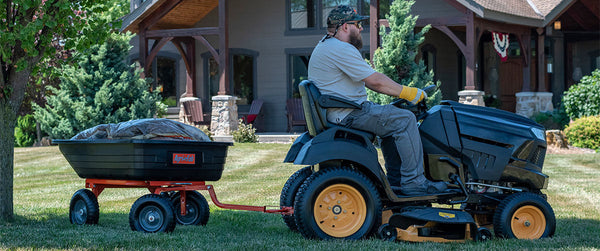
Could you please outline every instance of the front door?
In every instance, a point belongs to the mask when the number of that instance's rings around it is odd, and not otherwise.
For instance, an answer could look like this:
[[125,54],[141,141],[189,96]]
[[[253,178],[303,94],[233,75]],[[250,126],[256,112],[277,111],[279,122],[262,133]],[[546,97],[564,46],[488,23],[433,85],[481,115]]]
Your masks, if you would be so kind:
[[499,73],[500,97],[502,104],[500,108],[507,111],[515,112],[516,104],[516,100],[515,93],[522,91],[523,81],[523,63],[521,57],[509,57],[506,62],[500,62]]

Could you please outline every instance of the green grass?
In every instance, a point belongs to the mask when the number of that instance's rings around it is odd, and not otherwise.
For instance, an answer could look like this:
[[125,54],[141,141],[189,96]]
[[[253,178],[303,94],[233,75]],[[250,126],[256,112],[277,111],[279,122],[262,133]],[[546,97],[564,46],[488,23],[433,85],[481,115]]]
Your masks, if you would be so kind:
[[[135,200],[149,191],[142,189],[106,189],[99,198],[100,210],[99,225],[81,226],[70,224],[68,217],[69,200],[74,192],[84,187],[84,180],[77,176],[60,153],[57,147],[39,148],[15,148],[14,206],[16,218],[12,223],[0,223],[0,249],[104,249],[201,250],[210,249],[263,250],[307,249],[318,250],[354,249],[374,250],[378,249],[389,250],[454,250],[577,249],[581,250],[600,249],[600,154],[564,155],[547,155],[544,172],[551,176],[548,192],[549,202],[553,207],[557,218],[557,230],[554,238],[533,241],[519,240],[494,240],[482,243],[471,242],[460,244],[386,242],[376,239],[357,241],[328,241],[306,240],[299,234],[288,230],[279,215],[262,213],[219,209],[210,202],[211,210],[210,220],[206,226],[177,226],[174,232],[169,234],[147,234],[131,231],[128,222],[129,209]],[[287,178],[301,166],[281,163],[290,145],[282,144],[237,144],[230,148],[224,174],[220,181],[209,183],[214,185],[219,200],[224,203],[259,205],[278,205],[280,191]]]

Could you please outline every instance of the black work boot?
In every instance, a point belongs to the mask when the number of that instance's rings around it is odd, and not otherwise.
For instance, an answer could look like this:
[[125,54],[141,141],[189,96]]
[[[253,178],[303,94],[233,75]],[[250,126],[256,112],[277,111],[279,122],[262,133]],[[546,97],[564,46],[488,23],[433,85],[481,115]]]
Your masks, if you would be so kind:
[[446,183],[441,181],[439,182],[434,182],[429,180],[425,180],[424,182],[419,184],[415,183],[407,185],[402,186],[402,193],[409,196],[418,196],[423,195],[443,193],[447,188],[447,187]]

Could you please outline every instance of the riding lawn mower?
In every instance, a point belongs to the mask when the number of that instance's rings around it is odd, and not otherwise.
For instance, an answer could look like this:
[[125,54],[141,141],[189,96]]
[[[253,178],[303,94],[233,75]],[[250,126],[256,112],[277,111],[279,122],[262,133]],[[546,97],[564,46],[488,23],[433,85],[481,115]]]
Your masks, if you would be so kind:
[[[284,215],[284,221],[291,230],[300,232],[304,237],[314,239],[361,239],[375,234],[384,240],[398,240],[416,242],[463,242],[469,240],[487,240],[493,237],[525,239],[536,239],[554,236],[556,222],[554,212],[542,190],[548,187],[548,176],[542,173],[546,149],[544,128],[531,120],[509,112],[496,109],[462,104],[452,101],[443,101],[429,110],[424,101],[414,106],[402,101],[393,103],[400,109],[408,109],[414,112],[419,124],[419,130],[423,146],[426,177],[431,180],[447,182],[449,188],[442,193],[413,196],[407,196],[389,183],[385,172],[378,161],[378,152],[373,142],[378,140],[373,134],[329,123],[326,118],[326,108],[361,108],[357,104],[334,96],[322,95],[312,82],[306,80],[299,84],[308,131],[297,138],[291,147],[284,161],[304,166],[290,177],[283,188],[280,199],[281,206],[294,208],[294,215]],[[398,157],[389,160],[401,162]]]

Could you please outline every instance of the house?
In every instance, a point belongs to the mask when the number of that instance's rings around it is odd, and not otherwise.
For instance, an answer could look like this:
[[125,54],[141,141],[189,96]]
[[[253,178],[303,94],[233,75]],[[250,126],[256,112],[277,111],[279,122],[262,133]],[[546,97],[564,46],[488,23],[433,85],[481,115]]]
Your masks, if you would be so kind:
[[[386,24],[385,15],[391,0],[285,0],[277,1],[255,0],[131,0],[131,13],[123,18],[122,30],[136,33],[130,59],[139,62],[147,77],[152,77],[163,96],[177,110],[181,102],[190,99],[201,99],[205,110],[213,110],[213,122],[226,118],[234,124],[237,111],[248,110],[253,99],[264,99],[265,127],[266,131],[285,131],[287,127],[285,104],[287,99],[298,96],[297,84],[306,77],[308,59],[313,47],[326,32],[325,21],[328,11],[340,3],[353,5],[363,15],[371,15],[370,23],[363,31],[364,48],[362,52],[368,58],[379,44],[378,28]],[[417,0],[411,12],[419,17],[418,26],[432,25],[421,48],[420,56],[441,82],[443,98],[483,105],[483,95],[496,95],[502,103],[499,108],[527,115],[537,111],[550,110],[559,103],[562,92],[578,80],[600,66],[600,4],[595,0]],[[505,62],[494,49],[494,44],[505,39],[493,39],[493,33],[499,38],[508,37]],[[238,107],[228,107],[235,101]]]

